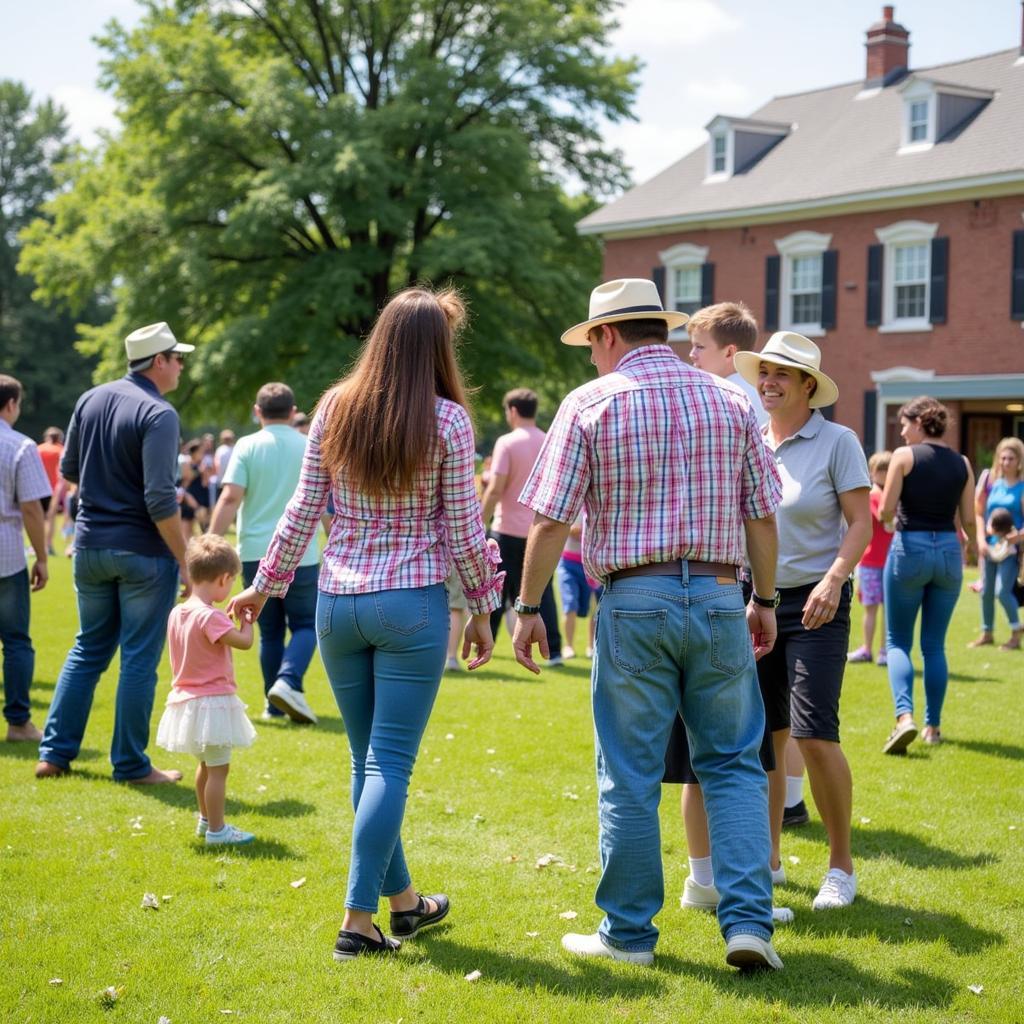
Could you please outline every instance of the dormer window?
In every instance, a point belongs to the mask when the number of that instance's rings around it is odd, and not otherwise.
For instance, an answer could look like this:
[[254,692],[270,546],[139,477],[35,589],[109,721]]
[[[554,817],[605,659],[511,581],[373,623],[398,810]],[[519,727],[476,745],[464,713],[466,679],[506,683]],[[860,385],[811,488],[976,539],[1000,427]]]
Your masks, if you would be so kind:
[[791,126],[787,124],[760,121],[719,115],[706,126],[709,136],[706,182],[725,181],[733,176],[744,173],[756,164],[789,133]]
[[715,174],[725,174],[727,167],[727,146],[728,142],[726,134],[720,133],[713,136],[712,143],[713,145],[711,173]]
[[908,141],[912,143],[926,141],[928,134],[928,112],[929,104],[927,100],[916,100],[908,104]]
[[913,74],[899,89],[903,96],[904,114],[899,153],[912,153],[928,149],[934,145],[955,137],[981,112],[993,96],[992,91],[941,82]]

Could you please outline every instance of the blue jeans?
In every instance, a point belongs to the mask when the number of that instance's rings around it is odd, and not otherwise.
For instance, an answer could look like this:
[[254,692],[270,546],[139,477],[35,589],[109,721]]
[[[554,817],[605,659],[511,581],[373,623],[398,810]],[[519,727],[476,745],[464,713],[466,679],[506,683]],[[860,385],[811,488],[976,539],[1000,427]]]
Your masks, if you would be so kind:
[[389,590],[357,595],[319,594],[316,619],[320,652],[346,729],[351,749],[352,800],[355,811],[346,907],[376,913],[380,897],[402,893],[411,883],[400,837],[412,767],[439,687],[446,656],[449,627],[448,597],[443,583],[427,587]]
[[982,631],[990,633],[994,632],[996,600],[1002,606],[1007,616],[1011,628],[1015,630],[1020,628],[1019,608],[1014,592],[1018,569],[1018,557],[1013,556],[995,564],[986,558],[983,562],[983,587],[981,595],[982,621]]
[[883,582],[887,627],[888,673],[897,715],[913,712],[914,668],[911,659],[915,624],[919,610],[921,614],[920,642],[924,665],[925,724],[938,728],[948,681],[948,668],[944,646],[946,635],[962,585],[962,552],[957,534],[952,532],[896,531],[884,569]]
[[58,679],[40,747],[40,759],[67,769],[79,752],[97,684],[119,646],[121,650],[111,754],[114,779],[129,780],[146,776],[153,767],[146,753],[159,664],[163,651],[168,617],[176,599],[179,569],[174,559],[147,556],[127,551],[85,548],[76,550],[73,569],[81,627]]
[[21,726],[30,720],[30,704],[29,691],[33,679],[35,656],[30,637],[30,588],[27,568],[0,579],[0,643],[3,649],[4,718],[10,725]]
[[[268,599],[257,621],[259,628],[259,657],[265,695],[279,678],[295,691],[303,692],[303,680],[316,648],[315,620],[317,596],[318,565],[299,566],[285,597]],[[246,586],[251,585],[259,566],[259,561],[243,562],[243,581]],[[275,717],[284,713],[268,705],[268,712]],[[286,629],[291,631],[291,640],[286,643]]]
[[608,946],[631,951],[653,950],[659,933],[651,921],[663,906],[664,890],[658,811],[665,753],[674,718],[680,711],[686,726],[693,768],[702,787],[709,825],[714,876],[721,895],[717,916],[724,937],[746,932],[768,940],[773,933],[767,779],[758,756],[766,721],[739,584],[721,585],[712,577],[689,577],[684,569],[681,576],[630,577],[607,585],[599,609],[591,688],[596,738],[600,853],[602,872],[595,902],[606,913],[598,931]]

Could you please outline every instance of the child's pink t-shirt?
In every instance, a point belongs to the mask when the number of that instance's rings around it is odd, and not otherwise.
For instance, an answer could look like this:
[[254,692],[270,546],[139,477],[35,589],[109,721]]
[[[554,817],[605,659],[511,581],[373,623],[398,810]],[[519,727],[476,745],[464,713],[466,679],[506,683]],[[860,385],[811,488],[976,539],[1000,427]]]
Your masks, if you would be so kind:
[[234,678],[230,646],[217,641],[234,627],[234,623],[224,611],[206,604],[194,595],[172,610],[168,622],[168,645],[173,675],[172,688],[168,703],[176,703],[202,696],[216,696],[233,694],[238,690]]

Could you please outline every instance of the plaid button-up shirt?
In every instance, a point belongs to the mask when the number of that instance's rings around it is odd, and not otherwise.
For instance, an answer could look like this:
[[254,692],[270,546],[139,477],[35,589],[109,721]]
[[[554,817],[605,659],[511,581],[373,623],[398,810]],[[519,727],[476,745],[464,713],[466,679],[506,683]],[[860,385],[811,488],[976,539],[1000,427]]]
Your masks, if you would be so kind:
[[585,506],[584,561],[588,575],[601,579],[622,568],[677,559],[743,564],[744,558],[743,520],[771,517],[782,499],[780,479],[746,396],[734,385],[683,363],[668,345],[647,345],[629,352],[612,372],[575,389],[563,401],[519,500],[548,518],[571,524]]
[[436,402],[437,441],[432,458],[420,471],[411,490],[400,495],[371,497],[349,486],[343,474],[332,482],[320,462],[324,417],[329,414],[330,402],[319,409],[311,424],[298,487],[284,513],[254,581],[256,589],[271,596],[283,596],[327,506],[329,492],[333,491],[335,513],[329,539],[321,562],[319,589],[330,594],[358,594],[390,589],[418,588],[445,581],[453,561],[465,590],[468,607],[472,613],[486,613],[499,606],[504,575],[494,569],[500,558],[487,543],[474,481],[475,450],[472,426],[467,412],[457,404],[439,397]]
[[51,487],[36,445],[30,438],[14,430],[6,420],[0,419],[0,578],[11,576],[26,568],[22,518],[20,503],[44,498],[51,495]]

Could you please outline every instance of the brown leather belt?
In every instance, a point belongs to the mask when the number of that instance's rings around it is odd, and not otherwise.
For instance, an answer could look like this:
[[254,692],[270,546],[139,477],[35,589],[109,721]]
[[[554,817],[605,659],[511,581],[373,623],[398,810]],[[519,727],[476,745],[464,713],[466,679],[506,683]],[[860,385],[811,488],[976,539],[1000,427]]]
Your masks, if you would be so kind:
[[612,582],[620,579],[639,576],[677,576],[682,574],[683,566],[686,565],[690,576],[721,576],[739,580],[739,567],[733,564],[718,562],[708,562],[678,559],[665,562],[649,563],[622,569],[612,573],[609,578]]

